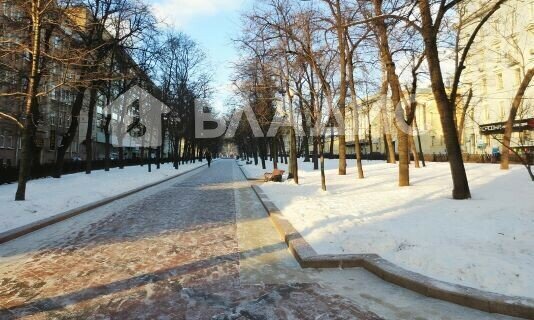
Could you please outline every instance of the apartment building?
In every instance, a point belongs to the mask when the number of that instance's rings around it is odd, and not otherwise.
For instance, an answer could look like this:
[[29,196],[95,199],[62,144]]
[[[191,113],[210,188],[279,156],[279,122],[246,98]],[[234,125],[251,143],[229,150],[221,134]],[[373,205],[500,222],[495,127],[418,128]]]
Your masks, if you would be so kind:
[[[81,71],[74,64],[66,66],[51,59],[42,65],[42,77],[39,91],[44,93],[39,98],[39,114],[37,118],[37,132],[34,139],[35,153],[34,163],[46,164],[55,162],[62,137],[67,131],[71,123],[71,109],[78,92],[75,84],[78,83]],[[25,76],[27,72],[29,58],[23,51],[16,47],[16,43],[27,42],[29,36],[23,27],[29,25],[23,11],[10,0],[5,0],[0,3],[0,37],[3,41],[0,49],[3,58],[0,64],[0,111],[17,118],[20,116],[25,100],[24,95],[10,95],[16,92],[24,93],[26,89]],[[98,90],[97,101],[92,121],[92,130],[93,160],[104,159],[106,140],[104,130],[104,108],[109,102],[105,95],[117,97],[126,86],[136,84],[154,91],[155,86],[148,77],[137,68],[135,62],[123,51],[114,53],[114,59],[106,58],[100,63],[112,66],[116,80],[110,81],[110,91],[104,93]],[[61,50],[65,51],[77,42],[81,41],[79,34],[87,24],[90,18],[87,8],[73,8],[68,11],[69,22],[56,29],[50,38],[51,52],[61,56]],[[20,129],[11,121],[0,118],[0,165],[14,166],[18,162],[21,146]],[[84,96],[82,111],[78,119],[79,127],[66,155],[66,160],[84,160],[86,156],[86,134],[89,122],[88,110],[89,96],[89,89]],[[125,158],[131,158],[140,152],[137,146],[123,149]],[[112,158],[118,158],[117,149],[112,149]],[[104,37],[112,38],[107,32]],[[116,116],[111,120],[116,122]]]
[[[490,154],[500,152],[505,122],[508,118],[512,102],[527,70],[534,67],[534,0],[510,0],[501,7],[481,29],[469,53],[459,88],[461,98],[457,109],[459,118],[469,90],[472,89],[473,97],[468,107],[465,124],[461,139],[461,146],[464,153],[475,154]],[[393,116],[390,99],[386,99],[386,118],[380,111],[384,102],[379,96],[372,96],[364,101],[359,101],[359,135],[363,153],[374,152],[385,153],[384,131],[391,132],[396,151],[396,129],[391,120]],[[417,95],[418,106],[416,117],[423,151],[425,154],[446,153],[439,115],[432,93],[430,89],[419,89]],[[522,104],[515,123],[511,146],[520,153],[531,152],[534,148],[534,83],[531,83],[523,97]],[[468,1],[465,9],[458,12],[460,19],[460,50],[464,46],[480,19],[492,6],[495,1],[480,1]],[[353,132],[353,108],[349,107],[346,114],[347,154],[355,154]],[[338,154],[338,144],[337,137],[332,137],[327,129],[325,145],[325,152],[329,152],[330,141],[333,140],[334,154]]]
[[[510,0],[501,7],[481,29],[471,49],[466,63],[467,67],[463,74],[462,85],[465,93],[471,88],[473,92],[472,107],[468,112],[463,138],[463,151],[469,153],[496,153],[501,147],[499,140],[504,132],[504,123],[508,118],[512,102],[527,70],[534,67],[534,0]],[[521,152],[534,148],[534,135],[532,123],[534,116],[534,83],[531,83],[524,96],[521,108],[516,118],[517,122],[510,145]],[[462,44],[466,43],[481,16],[489,9],[494,1],[472,1],[465,8],[465,13],[462,18]]]
[[[0,64],[0,111],[19,119],[25,103],[25,93],[27,89],[27,79],[30,57],[26,50],[25,44],[29,43],[28,18],[24,10],[13,1],[5,0],[0,3],[0,37],[2,41]],[[34,139],[35,154],[34,163],[53,162],[58,145],[58,139],[66,130],[70,124],[70,106],[75,96],[75,89],[71,86],[59,86],[60,83],[76,81],[77,71],[72,68],[68,70],[61,64],[51,59],[46,59],[41,64],[41,73],[38,98],[39,112],[35,117],[37,130]],[[21,130],[11,121],[0,118],[0,165],[16,166],[20,154],[21,142]],[[77,40],[71,29],[67,25],[59,28],[54,28],[52,34],[45,36],[50,45],[49,53],[60,58],[65,50]],[[68,155],[78,152],[78,144],[74,144]]]

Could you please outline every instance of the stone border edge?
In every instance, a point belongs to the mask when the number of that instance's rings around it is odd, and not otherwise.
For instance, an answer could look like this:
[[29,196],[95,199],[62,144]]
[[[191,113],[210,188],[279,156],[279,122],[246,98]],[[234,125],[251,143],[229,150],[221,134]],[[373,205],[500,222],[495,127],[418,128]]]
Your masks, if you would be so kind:
[[89,211],[139,192],[166,182],[201,168],[207,165],[207,163],[194,168],[152,183],[124,192],[114,196],[110,197],[72,209],[38,221],[0,233],[0,245],[16,239],[49,226],[63,221]]
[[236,160],[236,163],[239,168],[246,179],[246,180],[251,181],[260,182],[264,182],[264,180],[260,178],[252,178],[248,176],[243,168],[246,165],[239,164]]
[[484,291],[477,289],[438,280],[404,269],[382,258],[376,254],[352,254],[330,255],[319,255],[282,214],[276,206],[257,185],[251,185],[252,188],[269,214],[271,220],[281,237],[286,243],[290,251],[302,268],[345,268],[360,267],[365,269],[386,281],[429,297],[449,302],[490,313],[497,313],[510,316],[530,319],[534,319],[534,299],[522,297],[513,297]]

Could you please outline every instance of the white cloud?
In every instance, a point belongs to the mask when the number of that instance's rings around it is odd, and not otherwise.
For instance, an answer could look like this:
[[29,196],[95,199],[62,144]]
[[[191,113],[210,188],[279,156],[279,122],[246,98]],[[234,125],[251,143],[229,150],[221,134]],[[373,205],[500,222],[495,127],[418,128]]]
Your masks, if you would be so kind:
[[156,3],[153,6],[156,16],[168,24],[178,27],[183,26],[196,17],[201,16],[212,16],[224,11],[234,10],[240,7],[244,0],[161,0]]

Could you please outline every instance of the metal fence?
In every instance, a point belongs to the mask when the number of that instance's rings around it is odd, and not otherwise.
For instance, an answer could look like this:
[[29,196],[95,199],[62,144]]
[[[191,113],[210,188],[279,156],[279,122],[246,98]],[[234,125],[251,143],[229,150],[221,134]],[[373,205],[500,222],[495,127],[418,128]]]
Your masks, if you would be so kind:
[[[55,171],[55,166],[54,162],[49,164],[40,164],[31,168],[30,176],[30,180],[44,178],[52,176]],[[3,184],[16,182],[18,178],[18,168],[13,166],[9,167],[0,165],[0,185]],[[83,172],[85,171],[85,161],[69,161],[64,163],[63,174],[69,174]],[[92,170],[105,170],[105,160],[94,160],[92,163]],[[124,159],[122,162],[125,167],[130,166],[141,165],[142,163],[141,159]],[[120,167],[121,162],[118,160],[112,160],[110,163],[110,168],[116,168]],[[172,162],[170,159],[162,159],[161,164]],[[146,165],[148,160],[143,160]]]

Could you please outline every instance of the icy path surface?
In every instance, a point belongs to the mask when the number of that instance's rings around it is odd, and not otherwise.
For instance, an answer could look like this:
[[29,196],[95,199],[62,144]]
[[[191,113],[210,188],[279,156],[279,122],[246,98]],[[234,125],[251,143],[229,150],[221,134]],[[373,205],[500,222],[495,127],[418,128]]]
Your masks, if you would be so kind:
[[211,168],[204,168],[170,182],[52,226],[0,246],[0,319],[24,318],[33,319],[62,318],[95,319],[111,318],[120,319],[319,319],[379,319],[374,314],[360,310],[358,305],[314,283],[269,283],[240,281],[240,256],[251,257],[275,250],[285,250],[279,245],[239,250],[236,228],[235,188],[249,188],[248,184],[238,187],[235,179],[242,180],[233,161],[216,161]]

